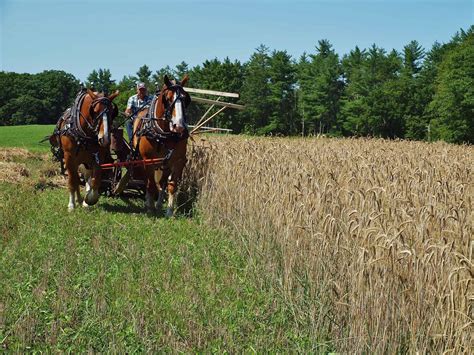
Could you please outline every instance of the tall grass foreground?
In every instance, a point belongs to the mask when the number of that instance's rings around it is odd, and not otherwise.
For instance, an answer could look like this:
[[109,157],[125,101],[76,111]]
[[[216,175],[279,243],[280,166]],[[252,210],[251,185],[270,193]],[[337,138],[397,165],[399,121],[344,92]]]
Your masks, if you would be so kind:
[[473,344],[473,248],[473,185],[474,147],[435,143],[355,139],[309,138],[305,139],[221,137],[202,141],[194,146],[187,173],[195,183],[199,195],[197,207],[204,219],[212,225],[227,229],[239,238],[257,272],[261,272],[262,280],[279,290],[294,311],[295,327],[310,327],[315,336],[327,331],[335,350],[357,352],[440,352],[444,351],[469,352]]

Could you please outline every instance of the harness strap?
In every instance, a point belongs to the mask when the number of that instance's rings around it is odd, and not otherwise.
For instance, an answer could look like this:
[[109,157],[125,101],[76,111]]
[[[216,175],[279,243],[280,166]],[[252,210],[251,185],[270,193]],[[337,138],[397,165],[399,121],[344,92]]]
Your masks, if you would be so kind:
[[159,96],[155,94],[150,104],[150,107],[145,117],[141,117],[141,121],[140,125],[137,130],[134,134],[140,137],[145,136],[149,139],[158,143],[159,144],[164,144],[171,141],[176,143],[181,140],[189,138],[189,134],[186,130],[184,134],[180,135],[180,134],[173,132],[166,131],[161,128],[157,122],[159,120],[169,121],[166,116],[171,114],[170,108],[174,105],[179,98],[179,95],[177,95],[172,104],[168,104],[168,106],[165,111],[165,117],[156,117],[156,104]]
[[[53,135],[60,137],[66,135],[74,139],[78,146],[96,145],[97,143],[95,137],[91,137],[85,132],[80,123],[80,117],[83,116],[80,109],[84,101],[87,92],[83,88],[77,95],[72,106],[64,111],[64,112],[57,122]],[[89,122],[84,118],[84,122],[85,120],[90,127]]]

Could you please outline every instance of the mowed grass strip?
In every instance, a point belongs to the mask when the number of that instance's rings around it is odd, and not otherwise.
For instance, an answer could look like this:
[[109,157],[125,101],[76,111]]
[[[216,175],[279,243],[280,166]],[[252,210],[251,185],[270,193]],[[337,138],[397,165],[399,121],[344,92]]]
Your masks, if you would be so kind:
[[[0,160],[23,165],[28,172],[27,176],[0,183],[0,349],[12,351],[38,350],[43,351],[214,351],[327,351],[333,348],[323,330],[316,337],[295,314],[293,307],[270,282],[266,274],[243,246],[239,238],[206,227],[197,219],[180,218],[169,220],[146,216],[142,201],[101,198],[98,205],[90,209],[77,208],[73,213],[67,213],[68,190],[59,188],[66,182],[57,175],[59,165],[51,161],[45,153],[50,149],[48,143],[37,143],[53,131],[53,126],[0,127]],[[10,149],[5,147],[21,147],[29,150]]]
[[[236,239],[201,224],[199,220],[180,217],[170,220],[148,216],[144,212],[143,201],[101,198],[98,205],[89,209],[79,208],[72,213],[66,212],[68,194],[60,177],[54,174],[54,164],[42,153],[29,153],[21,149],[0,148],[0,160],[22,164],[28,172],[23,178],[0,182],[0,349],[4,351],[133,352],[151,351],[196,352],[292,351],[332,350],[325,336],[314,337],[302,328],[290,305],[272,285]],[[31,148],[43,133],[37,126],[29,142],[10,139],[10,146]],[[4,137],[9,127],[0,127],[0,137]]]
[[270,289],[264,291],[255,281],[257,275],[241,253],[225,235],[208,229],[193,220],[178,218],[173,220],[157,219],[141,213],[141,203],[102,199],[98,206],[90,209],[79,208],[72,213],[65,212],[66,194],[62,189],[34,191],[29,187],[1,183],[0,192],[2,228],[0,286],[0,341],[4,350],[115,351],[125,352],[166,350],[175,351],[229,350],[233,351],[300,348],[310,341],[292,333],[289,310],[277,298]]

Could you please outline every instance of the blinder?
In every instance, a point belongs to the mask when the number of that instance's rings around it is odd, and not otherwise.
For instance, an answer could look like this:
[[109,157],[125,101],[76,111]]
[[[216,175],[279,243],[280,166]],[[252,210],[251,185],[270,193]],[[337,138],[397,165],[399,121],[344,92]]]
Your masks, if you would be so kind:
[[[172,112],[175,104],[179,100],[184,104],[185,110],[191,102],[191,98],[189,94],[184,90],[182,86],[177,84],[169,87],[165,89],[165,91],[169,90],[176,93],[176,97],[171,104],[166,99],[166,95],[162,95],[162,98],[165,109],[165,117],[164,117],[166,121],[171,122],[172,118]],[[186,116],[184,111],[184,118],[186,122]]]
[[[109,98],[104,96],[105,97],[100,97],[93,100],[90,106],[89,111],[90,116],[93,120],[92,125],[89,126],[96,134],[98,130],[100,125],[100,118],[105,114],[112,112],[111,118],[118,115],[118,109],[116,104],[113,104],[114,108],[111,107],[112,103]],[[95,107],[100,103],[104,104],[105,108],[98,114],[96,115],[95,111]]]

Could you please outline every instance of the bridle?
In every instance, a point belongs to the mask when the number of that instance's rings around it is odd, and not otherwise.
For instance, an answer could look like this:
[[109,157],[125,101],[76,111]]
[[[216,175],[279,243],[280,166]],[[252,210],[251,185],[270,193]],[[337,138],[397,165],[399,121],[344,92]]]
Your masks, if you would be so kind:
[[[166,88],[162,93],[162,98],[165,109],[164,116],[157,119],[165,120],[169,123],[172,122],[172,113],[177,102],[180,101],[184,108],[187,108],[190,102],[189,94],[185,91],[181,85],[176,84]],[[174,100],[170,103],[167,99],[166,92],[171,91],[175,93]],[[186,111],[187,110],[183,110],[183,118],[185,123],[187,122]]]
[[[189,135],[186,122],[186,109],[191,101],[188,93],[184,90],[182,86],[178,84],[165,86],[161,92],[157,92],[150,104],[150,108],[145,117],[141,117],[140,125],[135,134],[138,137],[145,136],[149,139],[162,144],[169,141],[178,141],[183,139],[187,139]],[[173,132],[170,128],[173,122],[172,114],[175,107],[178,102],[181,102],[183,108],[182,113],[185,128],[182,133]],[[164,105],[164,111],[158,118],[157,109],[160,105]],[[175,94],[173,100],[168,100],[167,95],[170,91]],[[163,124],[159,124],[160,120]]]
[[[79,110],[80,115],[82,116],[87,125],[87,127],[94,135],[98,135],[99,131],[101,117],[105,114],[107,115],[107,120],[111,120],[112,114],[108,115],[111,110],[112,103],[110,99],[104,96],[105,97],[99,97],[93,100],[90,106],[89,110],[89,114],[92,119],[92,123],[85,117],[82,114],[81,110]],[[95,107],[99,104],[103,104],[105,107],[100,113],[96,114],[95,111]]]

